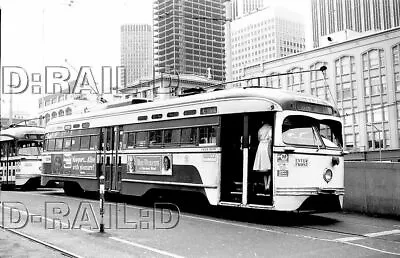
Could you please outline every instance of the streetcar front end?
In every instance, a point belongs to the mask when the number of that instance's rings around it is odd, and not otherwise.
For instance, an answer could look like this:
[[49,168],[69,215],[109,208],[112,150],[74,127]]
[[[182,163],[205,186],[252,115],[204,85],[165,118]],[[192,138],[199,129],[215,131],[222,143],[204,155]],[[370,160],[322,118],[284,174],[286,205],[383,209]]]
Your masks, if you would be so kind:
[[342,124],[339,117],[323,114],[319,114],[307,112],[289,111],[285,111],[277,114],[275,142],[273,157],[274,169],[273,167],[274,183],[274,207],[276,210],[299,211],[329,211],[341,209],[343,204],[344,188],[344,157],[342,131]]

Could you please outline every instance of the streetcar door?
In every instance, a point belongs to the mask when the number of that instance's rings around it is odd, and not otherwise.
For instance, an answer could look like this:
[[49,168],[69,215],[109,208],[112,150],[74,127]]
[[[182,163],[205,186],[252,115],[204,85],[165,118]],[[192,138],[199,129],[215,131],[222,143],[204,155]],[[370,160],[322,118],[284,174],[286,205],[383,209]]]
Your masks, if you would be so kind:
[[[253,112],[255,113],[236,114],[226,115],[222,117],[221,124],[221,145],[222,149],[221,166],[221,201],[224,203],[235,203],[235,205],[252,205],[250,204],[272,206],[272,197],[273,191],[265,191],[265,176],[268,172],[256,171],[253,169],[256,155],[259,143],[258,138],[258,131],[265,122],[273,128],[274,124],[274,112]],[[269,151],[272,157],[272,145],[269,145]],[[272,189],[272,174],[270,180],[270,189]],[[269,156],[271,167],[272,169],[272,160]]]
[[[243,124],[246,127],[248,139],[247,145],[247,154],[243,153],[248,163],[246,168],[243,170],[247,172],[247,204],[265,205],[272,206],[273,194],[272,169],[273,165],[272,154],[274,119],[274,112],[261,112],[259,113],[252,113],[248,115],[247,122]],[[266,139],[259,139],[259,131],[260,133]],[[258,157],[256,162],[256,156]],[[258,150],[260,153],[257,154]]]
[[118,159],[119,131],[119,127],[109,127],[104,129],[104,163],[105,185],[105,189],[113,191],[120,191],[120,182],[119,184],[120,178],[118,168],[118,164],[120,164],[120,160]]
[[221,163],[221,201],[231,203],[236,203],[238,204],[242,202],[243,183],[243,154],[242,144],[243,136],[243,126],[238,126],[243,124],[243,114],[230,114],[222,116],[221,123],[221,131],[220,136],[221,140],[220,142],[222,150]]

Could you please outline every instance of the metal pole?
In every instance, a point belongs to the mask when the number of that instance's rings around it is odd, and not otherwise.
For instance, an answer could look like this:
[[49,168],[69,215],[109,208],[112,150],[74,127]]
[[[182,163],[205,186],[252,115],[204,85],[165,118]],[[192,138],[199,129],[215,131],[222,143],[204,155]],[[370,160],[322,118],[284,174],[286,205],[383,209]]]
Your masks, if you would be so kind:
[[378,130],[379,138],[379,159],[381,163],[382,161],[382,145],[381,136],[381,132],[382,131]]
[[243,205],[247,205],[248,201],[248,180],[249,182],[248,175],[248,152],[249,144],[248,123],[249,119],[248,115],[244,115],[243,126],[243,136],[242,140],[243,148],[243,167],[242,172],[243,170],[242,181],[242,203]]
[[105,186],[105,178],[102,174],[99,179],[100,179],[100,185],[99,189],[100,197],[100,233],[104,233],[104,206],[105,198],[104,200]]
[[[374,128],[378,131],[379,141],[379,161],[382,162],[382,143],[381,134],[382,130],[378,129],[375,125],[371,123],[372,124],[370,124],[372,128]],[[374,138],[375,140],[375,137]]]

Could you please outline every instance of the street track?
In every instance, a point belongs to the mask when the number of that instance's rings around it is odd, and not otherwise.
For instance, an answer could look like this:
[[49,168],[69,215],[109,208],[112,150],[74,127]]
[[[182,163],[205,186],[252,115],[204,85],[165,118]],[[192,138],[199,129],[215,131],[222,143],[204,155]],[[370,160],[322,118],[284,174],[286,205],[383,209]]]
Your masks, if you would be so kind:
[[5,231],[9,232],[13,234],[28,240],[34,243],[38,244],[56,252],[66,257],[75,258],[82,258],[82,256],[77,255],[73,253],[61,248],[54,245],[46,242],[34,237],[28,235],[23,233],[16,230],[7,228],[2,225],[0,225],[0,228]]

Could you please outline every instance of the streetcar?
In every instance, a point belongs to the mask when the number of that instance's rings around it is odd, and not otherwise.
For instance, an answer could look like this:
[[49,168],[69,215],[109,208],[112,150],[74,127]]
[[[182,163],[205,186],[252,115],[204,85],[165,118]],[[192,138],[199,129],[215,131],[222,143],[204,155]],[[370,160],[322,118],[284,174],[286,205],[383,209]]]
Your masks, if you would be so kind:
[[[344,157],[341,119],[337,109],[328,102],[311,96],[272,88],[250,87],[222,90],[146,103],[133,104],[105,109],[101,111],[51,120],[46,127],[45,148],[43,159],[42,185],[54,182],[63,182],[65,194],[75,194],[82,191],[99,191],[99,176],[105,175],[105,191],[124,195],[141,196],[156,192],[198,193],[203,195],[210,205],[216,205],[284,211],[339,209],[342,207],[344,191]],[[254,171],[254,163],[259,145],[258,132],[263,123],[268,123],[271,128],[269,151],[270,171]],[[270,173],[270,191],[265,191],[265,176]]]
[[20,125],[14,125],[6,129],[0,131],[0,172],[2,188],[15,188],[34,189],[40,186],[40,180],[42,160],[41,154],[44,137],[45,129],[40,127]]

